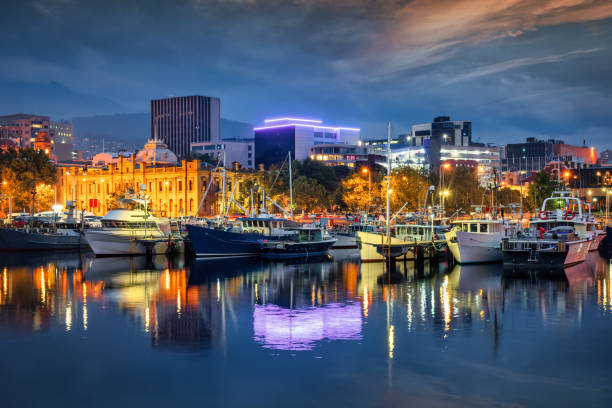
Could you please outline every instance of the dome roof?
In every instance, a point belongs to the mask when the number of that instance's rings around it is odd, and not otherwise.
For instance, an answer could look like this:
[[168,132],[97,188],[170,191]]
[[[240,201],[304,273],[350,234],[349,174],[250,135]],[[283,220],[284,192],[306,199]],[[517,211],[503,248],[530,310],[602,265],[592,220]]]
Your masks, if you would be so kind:
[[140,162],[159,164],[170,164],[174,165],[178,164],[178,157],[170,150],[166,144],[159,140],[152,139],[147,142],[142,150],[140,150],[136,156],[135,161]]

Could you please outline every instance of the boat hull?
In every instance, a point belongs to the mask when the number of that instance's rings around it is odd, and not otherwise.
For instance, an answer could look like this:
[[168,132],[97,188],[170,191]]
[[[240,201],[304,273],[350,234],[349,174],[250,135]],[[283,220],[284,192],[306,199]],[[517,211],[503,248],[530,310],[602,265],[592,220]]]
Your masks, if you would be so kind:
[[264,244],[261,249],[261,257],[268,259],[301,258],[307,258],[327,254],[329,250],[337,240],[334,239],[333,239],[314,242],[300,242],[272,243]]
[[504,267],[509,268],[520,268],[537,269],[541,268],[552,269],[561,269],[584,262],[589,252],[592,240],[581,240],[577,241],[566,242],[564,250],[554,251],[538,251],[535,257],[532,251],[526,250],[503,250],[503,259]]
[[168,248],[168,239],[139,239],[124,235],[114,234],[103,231],[90,230],[85,232],[86,239],[93,252],[97,255],[135,255],[158,254],[163,254],[167,252]]
[[589,250],[591,252],[597,251],[599,248],[603,240],[605,239],[606,235],[605,233],[600,233],[595,236],[591,243]]
[[260,234],[240,233],[220,230],[194,225],[186,225],[187,230],[196,256],[203,257],[251,256],[260,254],[260,243],[267,239],[272,239]]
[[82,247],[86,247],[86,243],[81,234],[75,235],[47,234],[35,233],[12,229],[0,229],[0,252],[27,251],[45,251],[68,250],[80,249]]
[[502,254],[501,245],[502,233],[474,233],[462,231],[454,228],[450,232],[446,234],[447,245],[457,262],[463,264],[502,262]]

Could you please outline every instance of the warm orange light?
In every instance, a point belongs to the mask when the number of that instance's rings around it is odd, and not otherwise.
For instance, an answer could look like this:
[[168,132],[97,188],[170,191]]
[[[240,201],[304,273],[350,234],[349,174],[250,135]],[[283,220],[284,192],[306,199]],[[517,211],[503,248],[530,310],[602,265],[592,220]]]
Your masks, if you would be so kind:
[[446,163],[442,166],[447,169],[450,168],[450,163]]
[[569,177],[570,173],[566,171],[564,175],[565,175],[566,178]]
[[369,170],[367,169],[369,168],[366,167],[362,168],[362,172],[363,174],[367,174]]

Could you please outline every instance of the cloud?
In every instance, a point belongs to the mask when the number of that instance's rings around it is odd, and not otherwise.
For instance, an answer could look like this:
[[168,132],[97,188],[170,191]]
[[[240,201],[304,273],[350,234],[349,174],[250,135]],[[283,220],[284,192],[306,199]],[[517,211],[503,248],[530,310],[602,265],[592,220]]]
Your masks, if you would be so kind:
[[517,58],[501,62],[479,67],[471,71],[453,77],[446,80],[442,85],[447,85],[473,79],[484,76],[520,68],[532,65],[551,63],[558,62],[571,57],[583,54],[588,54],[602,51],[602,48],[592,48],[594,49],[576,50],[561,54],[538,57],[531,57]]

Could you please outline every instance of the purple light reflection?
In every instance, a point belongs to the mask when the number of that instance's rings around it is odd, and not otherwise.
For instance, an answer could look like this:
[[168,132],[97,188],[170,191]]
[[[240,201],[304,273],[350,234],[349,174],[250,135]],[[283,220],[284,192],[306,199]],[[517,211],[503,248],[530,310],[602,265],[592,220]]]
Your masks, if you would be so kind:
[[262,344],[264,348],[299,351],[311,350],[315,347],[316,343],[325,339],[332,340],[362,340],[362,312],[360,303],[352,303],[340,304],[336,303],[317,308],[286,309],[274,304],[263,305],[255,305],[253,316],[254,340]]

